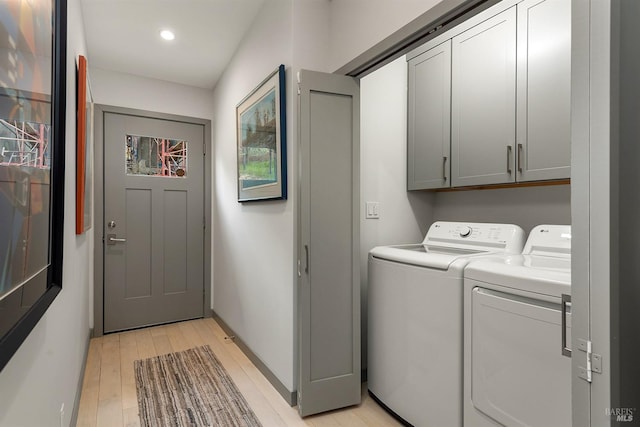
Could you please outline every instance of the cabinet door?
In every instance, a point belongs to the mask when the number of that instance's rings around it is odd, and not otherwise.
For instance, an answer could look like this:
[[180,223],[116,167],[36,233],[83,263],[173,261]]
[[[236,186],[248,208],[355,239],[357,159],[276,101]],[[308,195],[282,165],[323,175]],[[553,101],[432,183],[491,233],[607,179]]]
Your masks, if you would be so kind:
[[570,178],[570,87],[571,29],[571,2],[567,0],[526,0],[518,5],[518,86],[517,90],[518,102],[517,133],[517,181],[525,181]]
[[360,167],[360,93],[358,83],[352,77],[301,70],[299,84],[299,148],[298,275],[298,412],[303,416],[359,404],[361,399],[360,274],[360,193],[359,189]]
[[480,185],[511,182],[515,181],[515,164],[516,78],[516,9],[513,7],[452,38],[452,143],[451,163],[452,186]]
[[451,94],[451,40],[447,41],[410,60],[408,64],[408,132],[407,163],[407,190],[442,188],[450,186],[450,161],[450,116]]

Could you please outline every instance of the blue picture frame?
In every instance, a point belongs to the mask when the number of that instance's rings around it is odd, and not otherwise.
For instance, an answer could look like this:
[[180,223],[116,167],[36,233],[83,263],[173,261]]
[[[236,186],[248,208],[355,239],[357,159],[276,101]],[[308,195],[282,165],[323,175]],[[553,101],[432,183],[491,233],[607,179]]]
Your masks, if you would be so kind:
[[244,202],[270,200],[287,200],[286,111],[285,86],[285,65],[281,65],[264,80],[236,106],[237,152],[237,193],[239,202]]

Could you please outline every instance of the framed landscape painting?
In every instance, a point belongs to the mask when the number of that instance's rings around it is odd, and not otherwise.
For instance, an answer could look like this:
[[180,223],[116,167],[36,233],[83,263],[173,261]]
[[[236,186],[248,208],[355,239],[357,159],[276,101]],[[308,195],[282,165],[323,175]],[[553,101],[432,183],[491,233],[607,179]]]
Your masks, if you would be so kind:
[[238,201],[241,202],[278,199],[283,200],[287,198],[286,145],[285,71],[284,65],[280,66],[236,106],[237,134],[238,181]]

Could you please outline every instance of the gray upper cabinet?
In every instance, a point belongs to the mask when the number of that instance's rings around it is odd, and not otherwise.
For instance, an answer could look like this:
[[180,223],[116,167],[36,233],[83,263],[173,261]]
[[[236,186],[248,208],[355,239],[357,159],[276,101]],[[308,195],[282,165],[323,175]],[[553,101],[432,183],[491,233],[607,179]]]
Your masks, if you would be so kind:
[[515,182],[516,92],[516,8],[512,7],[452,38],[452,63],[451,172],[453,186],[480,185]]
[[408,190],[431,189],[565,179],[570,178],[570,138],[571,0],[505,0],[438,36],[408,54],[408,121],[407,186]]
[[527,181],[570,178],[570,69],[571,47],[571,2],[567,0],[526,0],[518,4],[518,41],[517,134],[517,181]]
[[408,61],[408,79],[409,83],[408,104],[407,189],[409,190],[430,189],[450,187],[450,146],[451,68],[451,40],[448,40]]

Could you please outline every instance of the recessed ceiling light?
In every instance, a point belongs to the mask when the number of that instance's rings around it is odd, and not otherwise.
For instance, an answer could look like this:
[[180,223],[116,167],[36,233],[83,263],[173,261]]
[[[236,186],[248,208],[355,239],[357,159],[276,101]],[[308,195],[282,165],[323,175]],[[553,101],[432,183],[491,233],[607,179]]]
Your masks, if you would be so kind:
[[160,36],[164,39],[169,41],[175,39],[175,35],[172,31],[168,30],[163,30],[160,32]]

